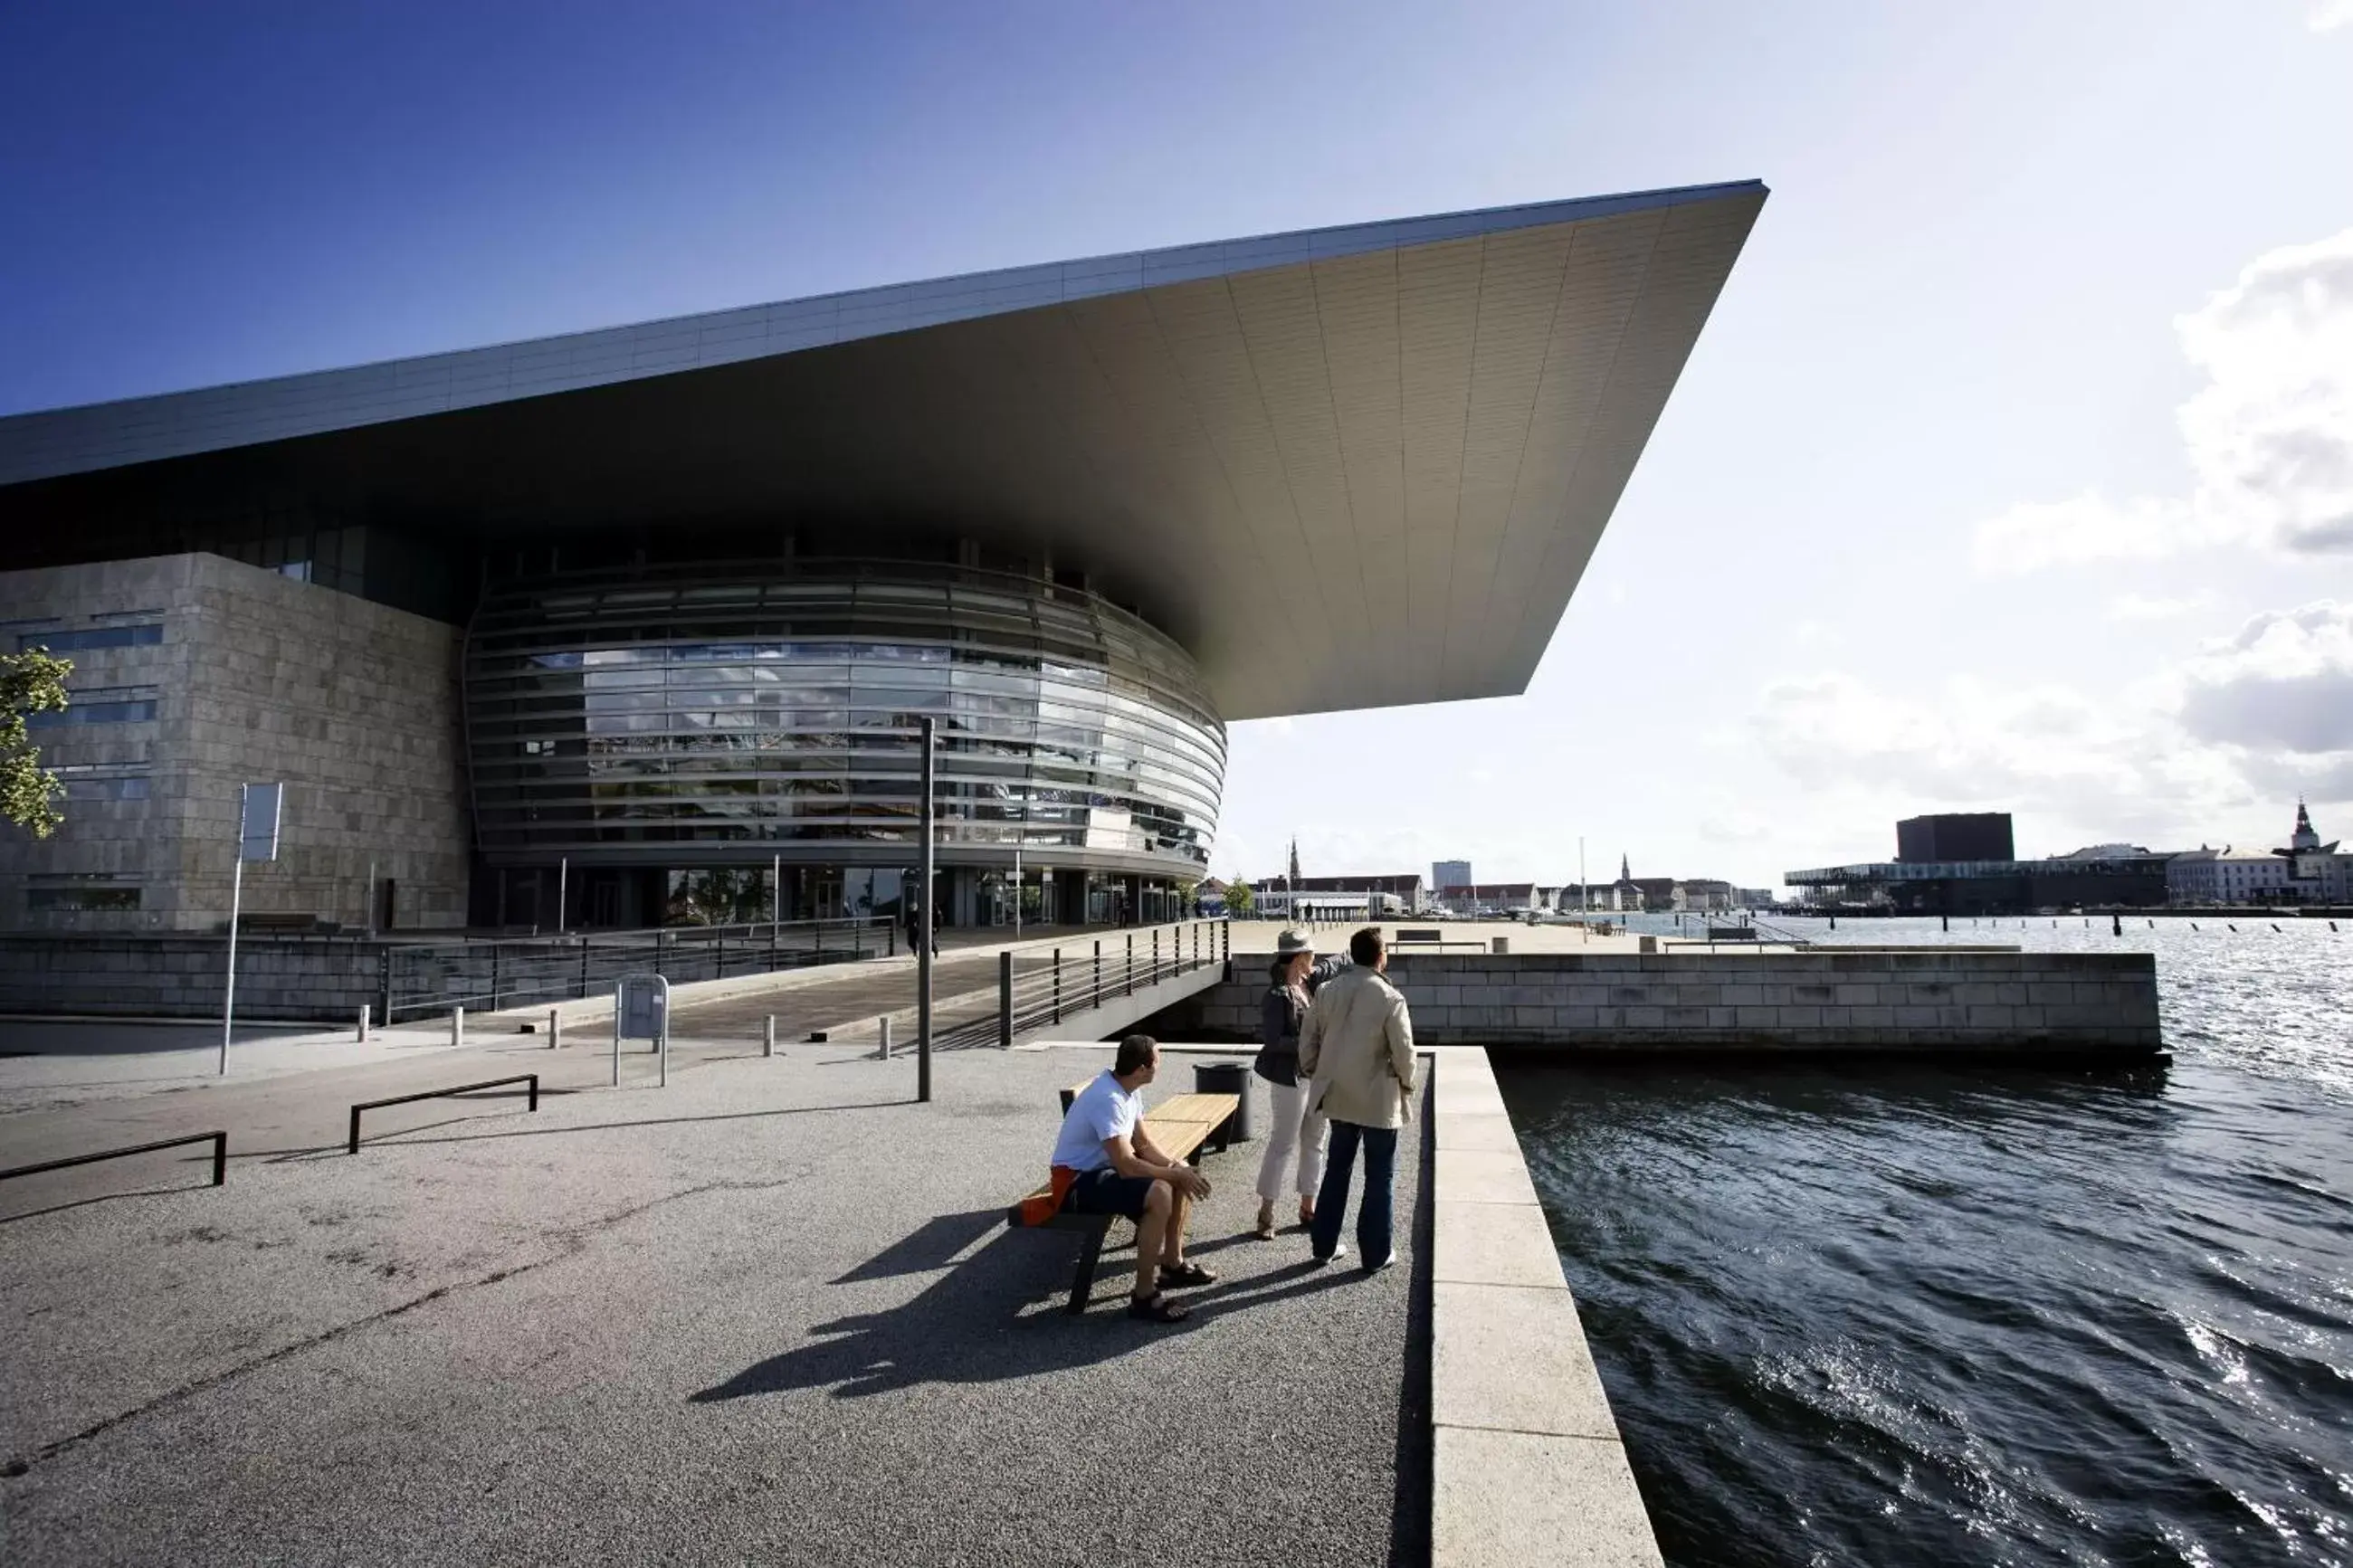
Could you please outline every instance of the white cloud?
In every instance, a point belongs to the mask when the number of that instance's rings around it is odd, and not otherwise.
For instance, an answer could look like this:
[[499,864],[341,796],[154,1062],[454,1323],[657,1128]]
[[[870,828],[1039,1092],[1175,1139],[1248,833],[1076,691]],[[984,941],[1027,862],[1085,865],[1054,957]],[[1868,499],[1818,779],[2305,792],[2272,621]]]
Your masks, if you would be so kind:
[[2066,501],[2021,504],[1978,525],[1973,560],[1982,573],[2015,573],[2100,560],[2152,558],[2224,542],[2253,543],[2298,554],[2353,553],[2353,228],[2321,242],[2274,249],[2249,264],[2234,284],[2174,322],[2186,358],[2209,378],[2177,415],[2192,482],[2188,495],[2110,500],[2090,491]]
[[2184,597],[2152,597],[2128,593],[2114,597],[2106,605],[2105,617],[2112,621],[2131,623],[2172,619],[2192,613],[2212,603],[2211,595],[2200,594]]
[[2212,540],[2200,537],[2200,521],[2186,503],[2151,498],[2137,498],[2120,503],[2089,490],[2066,501],[2021,503],[1978,524],[1973,540],[1973,564],[1986,574],[2020,573],[2097,561],[2157,559]]
[[2026,853],[2121,837],[2164,847],[2262,830],[2299,793],[2344,811],[2353,804],[2353,605],[2326,600],[2253,617],[2235,636],[2209,643],[2115,698],[2100,699],[2051,681],[2012,688],[1961,678],[1921,696],[1898,695],[1847,673],[1779,681],[1764,689],[1749,722],[1759,747],[1818,800],[1868,800],[1858,813],[1972,808],[2016,811]]
[[2145,728],[2130,714],[2054,683],[2009,689],[1971,679],[1953,679],[1927,700],[1890,693],[1850,674],[1775,683],[1764,691],[1753,724],[1764,752],[1801,783],[1816,789],[1859,787],[1897,793],[1930,805],[2000,806],[2022,800],[2088,799],[2136,791]]
[[2353,24],[2353,0],[2309,0],[2306,16],[2307,25],[2314,32],[2325,32]]
[[2294,610],[2257,615],[2235,637],[2211,647],[2188,663],[2179,713],[2184,729],[2200,740],[2255,752],[2285,752],[2306,758],[2341,752],[2353,764],[2353,605],[2325,599]]

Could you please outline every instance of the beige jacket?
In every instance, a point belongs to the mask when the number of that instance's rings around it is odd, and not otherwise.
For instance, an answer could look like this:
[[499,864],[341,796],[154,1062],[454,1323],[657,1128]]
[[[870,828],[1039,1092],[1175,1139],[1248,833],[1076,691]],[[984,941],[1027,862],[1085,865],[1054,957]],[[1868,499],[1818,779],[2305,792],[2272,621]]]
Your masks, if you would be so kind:
[[1300,1071],[1315,1085],[1310,1102],[1331,1119],[1375,1128],[1397,1128],[1407,1118],[1416,1060],[1408,1003],[1396,987],[1374,969],[1359,966],[1345,970],[1317,990],[1299,1037]]

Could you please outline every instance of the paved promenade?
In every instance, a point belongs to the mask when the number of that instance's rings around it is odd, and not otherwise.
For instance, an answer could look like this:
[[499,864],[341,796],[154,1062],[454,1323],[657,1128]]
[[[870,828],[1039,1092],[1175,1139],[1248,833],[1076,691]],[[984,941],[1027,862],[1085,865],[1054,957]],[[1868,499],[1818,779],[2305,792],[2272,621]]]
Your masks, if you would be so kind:
[[[237,1152],[226,1189],[204,1188],[195,1163],[103,1167],[14,1182],[0,1230],[0,1310],[14,1336],[0,1373],[0,1508],[13,1563],[200,1561],[961,1563],[1184,1561],[1338,1564],[1413,1560],[1427,1550],[1426,1341],[1429,1292],[1418,1132],[1400,1163],[1402,1267],[1378,1278],[1306,1268],[1303,1237],[1247,1240],[1256,1146],[1212,1157],[1198,1256],[1228,1276],[1176,1330],[1129,1322],[1113,1253],[1095,1310],[1078,1321],[1060,1312],[1077,1237],[1003,1229],[1001,1207],[1034,1181],[1058,1121],[1053,1089],[1101,1066],[1102,1051],[952,1052],[936,1059],[934,1104],[912,1104],[913,1066],[837,1046],[786,1046],[776,1059],[722,1050],[674,1066],[670,1085],[554,1094],[527,1116],[519,1100],[430,1103],[389,1112],[359,1157],[340,1152],[342,1106],[412,1062],[330,1068],[208,1090],[94,1102],[69,1114],[114,1116],[149,1102],[259,1096],[280,1135]],[[602,1052],[506,1049],[516,1068],[569,1058],[596,1077]],[[1150,1098],[1191,1088],[1185,1058]]]

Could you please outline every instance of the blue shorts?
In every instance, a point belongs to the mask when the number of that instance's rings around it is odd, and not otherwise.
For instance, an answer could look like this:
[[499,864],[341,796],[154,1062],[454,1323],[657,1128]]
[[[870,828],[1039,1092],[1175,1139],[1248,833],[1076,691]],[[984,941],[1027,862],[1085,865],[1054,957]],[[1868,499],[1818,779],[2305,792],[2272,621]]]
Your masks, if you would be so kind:
[[1145,1213],[1153,1179],[1148,1177],[1125,1177],[1109,1166],[1080,1174],[1065,1194],[1063,1210],[1076,1214],[1111,1214],[1140,1220]]

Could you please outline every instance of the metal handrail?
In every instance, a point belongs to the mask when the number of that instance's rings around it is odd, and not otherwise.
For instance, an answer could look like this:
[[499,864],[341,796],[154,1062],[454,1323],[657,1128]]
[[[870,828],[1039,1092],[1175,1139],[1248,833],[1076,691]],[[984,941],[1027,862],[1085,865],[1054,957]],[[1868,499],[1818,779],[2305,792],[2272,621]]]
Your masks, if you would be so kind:
[[850,919],[670,927],[535,938],[468,939],[444,942],[403,942],[385,946],[380,984],[380,1009],[385,1023],[463,1006],[470,1011],[492,1012],[512,1006],[600,995],[621,973],[650,969],[680,983],[764,973],[885,955],[897,950],[897,923],[884,916]]
[[347,1152],[354,1155],[359,1152],[362,1112],[366,1110],[457,1095],[521,1082],[529,1083],[527,1110],[536,1112],[539,1096],[539,1075],[533,1072],[356,1103],[351,1107]]
[[226,1184],[227,1131],[216,1131],[1,1170],[0,1180],[30,1175],[209,1141],[214,1144],[212,1186]]
[[1229,928],[1225,921],[1208,919],[1117,933],[1120,943],[1102,953],[1103,941],[1067,957],[1056,947],[1051,963],[1005,978],[1013,958],[1010,949],[1001,953],[997,1005],[974,1017],[962,1019],[936,1030],[935,1043],[950,1047],[1008,1041],[1027,1032],[1169,979],[1229,962],[1228,942],[1218,940]]

